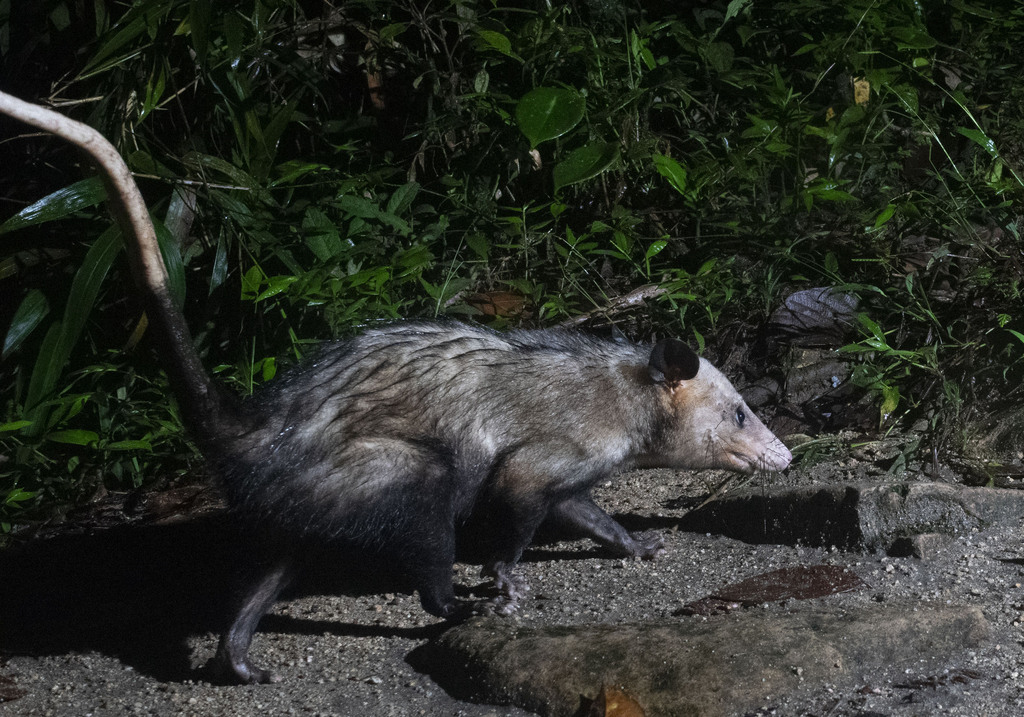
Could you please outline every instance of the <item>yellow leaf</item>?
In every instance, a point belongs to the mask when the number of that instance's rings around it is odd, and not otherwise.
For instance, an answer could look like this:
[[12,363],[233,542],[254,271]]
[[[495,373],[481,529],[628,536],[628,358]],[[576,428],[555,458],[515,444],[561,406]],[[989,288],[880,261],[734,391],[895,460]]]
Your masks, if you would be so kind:
[[856,104],[862,106],[868,103],[870,96],[870,83],[865,77],[854,78],[854,100]]

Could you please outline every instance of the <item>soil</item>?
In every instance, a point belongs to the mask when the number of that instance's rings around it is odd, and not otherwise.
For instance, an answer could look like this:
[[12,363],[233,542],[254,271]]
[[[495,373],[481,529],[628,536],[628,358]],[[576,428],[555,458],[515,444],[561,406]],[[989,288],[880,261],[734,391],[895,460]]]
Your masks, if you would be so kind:
[[[416,596],[364,579],[329,580],[338,568],[326,565],[264,619],[251,651],[259,664],[277,671],[283,681],[273,685],[225,686],[212,684],[204,667],[216,647],[216,631],[228,610],[234,563],[243,547],[223,531],[224,518],[215,507],[197,507],[194,489],[182,495],[157,498],[133,513],[112,497],[104,504],[114,517],[112,527],[94,527],[103,511],[95,506],[88,520],[71,521],[0,554],[0,715],[340,715],[529,715],[517,707],[477,704],[445,692],[409,654],[443,632],[445,625],[421,611]],[[893,599],[981,607],[993,630],[984,648],[946,655],[922,655],[922,661],[863,676],[854,687],[809,683],[793,694],[773,696],[757,715],[1014,715],[1024,713],[1024,551],[1020,525],[995,525],[953,538],[927,560],[819,546],[754,544],[676,529],[681,516],[709,495],[725,475],[649,471],[626,474],[597,488],[598,501],[632,530],[657,530],[665,534],[667,554],[655,561],[616,560],[584,540],[538,545],[527,552],[519,571],[531,586],[531,595],[511,619],[525,626],[679,620],[680,608],[727,585],[781,567],[827,564],[851,569],[868,585],[863,589],[816,599],[818,607],[839,610]],[[824,482],[936,479],[935,467],[906,463],[851,450],[851,439],[838,437],[804,457],[782,475],[756,477],[764,489]],[[463,595],[482,588],[478,565],[459,563],[454,575]],[[786,610],[786,604],[771,603],[746,610]],[[1020,479],[1010,479],[1003,490],[1021,489]]]

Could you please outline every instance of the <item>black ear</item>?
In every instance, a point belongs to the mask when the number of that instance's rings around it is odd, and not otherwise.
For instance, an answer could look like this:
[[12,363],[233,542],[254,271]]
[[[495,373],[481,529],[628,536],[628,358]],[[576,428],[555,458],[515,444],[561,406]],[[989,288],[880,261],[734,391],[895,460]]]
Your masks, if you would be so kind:
[[680,381],[691,380],[697,375],[700,365],[700,358],[686,344],[677,339],[667,339],[658,343],[652,351],[648,366],[651,377],[656,382],[676,383]]

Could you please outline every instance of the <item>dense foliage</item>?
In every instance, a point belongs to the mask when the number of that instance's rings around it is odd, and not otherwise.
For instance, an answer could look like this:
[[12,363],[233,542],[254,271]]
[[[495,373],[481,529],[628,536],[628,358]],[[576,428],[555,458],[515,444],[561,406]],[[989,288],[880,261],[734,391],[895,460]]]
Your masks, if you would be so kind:
[[[1020,206],[1024,172],[1024,6],[957,0],[930,3],[708,0],[686,4],[591,0],[556,3],[264,0],[225,4],[204,0],[11,1],[0,2],[2,89],[50,105],[99,128],[121,148],[151,205],[191,327],[209,366],[244,393],[304,355],[309,341],[351,333],[372,320],[449,315],[504,325],[552,325],[580,316],[623,325],[635,337],[674,333],[702,344],[724,335],[752,337],[787,293],[827,285],[860,297],[860,337],[843,349],[857,364],[852,380],[874,394],[883,426],[925,417],[936,450],[964,451],[971,422],[1019,417],[1024,332]],[[4,121],[2,258],[4,423],[0,430],[0,521],[87,497],[105,486],[123,489],[176,476],[192,458],[154,358],[136,346],[145,328],[97,182],[71,149]]]

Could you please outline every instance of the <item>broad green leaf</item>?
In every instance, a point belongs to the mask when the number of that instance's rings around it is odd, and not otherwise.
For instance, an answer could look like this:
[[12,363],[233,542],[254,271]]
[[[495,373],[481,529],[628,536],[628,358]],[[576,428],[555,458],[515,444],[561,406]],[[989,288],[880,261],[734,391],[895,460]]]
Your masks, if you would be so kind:
[[619,156],[619,149],[617,143],[599,142],[593,142],[574,151],[564,160],[554,167],[553,174],[556,193],[562,187],[595,177],[605,171],[617,161]]
[[645,255],[645,259],[649,259],[659,254],[667,246],[668,242],[665,240],[657,240],[650,245]]
[[303,234],[306,246],[312,251],[319,261],[325,262],[339,255],[343,250],[342,240],[335,225],[325,213],[315,207],[308,207],[302,222]]
[[[30,379],[25,404],[32,413],[29,417],[40,427],[44,425],[45,409],[39,405],[50,397],[90,314],[105,277],[121,246],[120,232],[116,226],[111,226],[92,245],[73,279],[69,298],[65,308],[63,321],[52,324],[43,342]],[[38,430],[32,435],[38,435]]]
[[400,214],[405,211],[411,206],[419,191],[420,185],[416,182],[409,182],[396,189],[390,198],[386,207],[386,212],[394,214]]
[[728,23],[730,19],[737,16],[749,6],[752,4],[753,0],[732,0],[727,7],[725,16],[723,20],[723,24]]
[[980,130],[958,127],[957,130],[960,134],[970,139],[983,148],[992,158],[998,158],[998,153],[994,141],[984,132]]
[[255,298],[255,302],[259,302],[279,294],[285,292],[289,286],[299,280],[300,277],[291,275],[283,275],[268,278],[268,287]]
[[97,443],[99,439],[99,435],[93,431],[78,429],[69,429],[67,430],[56,431],[46,435],[47,439],[55,442],[86,446]]
[[16,421],[0,424],[0,432],[7,432],[19,430],[28,426],[32,425],[32,421],[23,420]]
[[713,69],[720,73],[728,72],[732,66],[735,54],[733,47],[730,44],[722,42],[716,42],[710,44],[705,51],[705,57]]
[[211,294],[225,282],[228,272],[227,249],[227,243],[222,235],[218,239],[213,267],[211,275],[208,294]]
[[894,214],[896,210],[896,205],[892,204],[888,204],[886,208],[877,216],[873,226],[873,228],[877,229],[887,223]]
[[147,28],[147,12],[151,12],[154,7],[167,4],[167,0],[151,0],[136,5],[119,20],[120,27],[111,35],[101,38],[97,51],[93,53],[89,62],[82,71],[82,77],[86,77],[101,67],[104,61],[111,57],[127,44],[131,43],[144,35]]
[[189,22],[190,36],[195,54],[195,59],[198,64],[204,64],[208,53],[212,10],[212,0],[191,0],[189,10]]
[[77,182],[53,193],[24,209],[0,225],[0,234],[62,218],[82,209],[97,205],[106,198],[106,191],[99,177],[92,177]]
[[515,110],[515,117],[518,125],[533,147],[561,136],[573,129],[582,120],[585,109],[585,100],[578,91],[563,88],[541,87],[528,92],[518,103]]
[[261,371],[262,379],[265,382],[272,380],[276,374],[277,370],[277,365],[275,357],[267,357],[262,363]]
[[502,33],[490,30],[478,30],[477,35],[486,47],[488,46],[507,56],[517,60],[521,59],[513,52],[510,40]]
[[342,194],[335,199],[336,206],[340,209],[348,214],[365,219],[379,219],[381,210],[378,204],[368,199],[348,194]]
[[896,38],[898,49],[903,50],[920,50],[929,49],[936,46],[936,40],[920,29],[909,27],[896,27],[891,30],[892,36]]
[[117,450],[121,451],[138,450],[144,450],[148,451],[152,450],[152,445],[150,441],[144,440],[124,440],[107,443],[101,446],[104,450]]
[[23,299],[12,320],[3,344],[2,358],[5,358],[18,347],[21,343],[39,324],[49,312],[49,306],[45,296],[37,289],[33,289]]
[[880,414],[883,421],[886,418],[897,408],[900,398],[900,392],[897,386],[889,385],[883,385],[881,389],[883,400],[880,409]]
[[31,374],[25,400],[26,413],[30,423],[28,434],[34,436],[39,436],[45,421],[46,410],[40,406],[42,400],[52,392],[65,362],[59,349],[62,332],[62,323],[58,321],[50,325],[44,337]]
[[15,488],[9,492],[4,500],[5,505],[12,505],[18,502],[23,502],[36,496],[38,492],[32,491],[26,491],[20,488]]
[[656,169],[660,175],[666,178],[674,189],[683,196],[687,196],[687,172],[675,159],[661,154],[655,154],[653,157]]
[[890,85],[889,88],[910,111],[917,112],[918,106],[918,96],[916,90],[912,87],[908,85]]
[[173,301],[179,310],[184,306],[186,290],[186,281],[184,267],[179,244],[170,233],[162,222],[154,219],[153,222],[159,247],[161,252],[162,258],[168,274],[168,287]]

